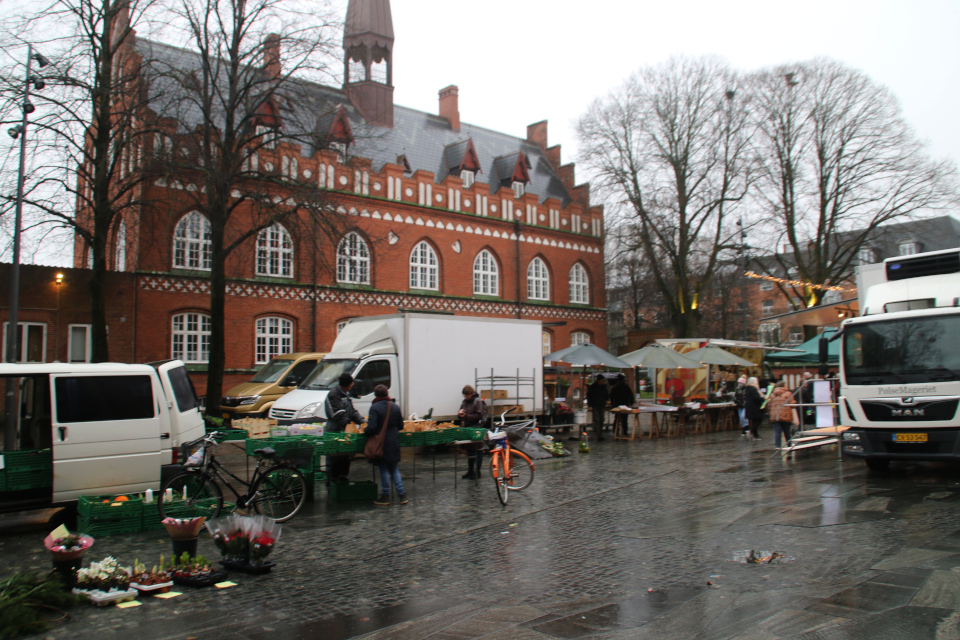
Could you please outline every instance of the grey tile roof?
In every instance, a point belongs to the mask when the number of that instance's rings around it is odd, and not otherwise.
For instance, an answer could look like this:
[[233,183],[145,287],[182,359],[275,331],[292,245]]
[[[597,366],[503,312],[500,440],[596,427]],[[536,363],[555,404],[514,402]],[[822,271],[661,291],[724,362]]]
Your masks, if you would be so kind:
[[[349,155],[371,159],[373,171],[380,171],[386,163],[396,163],[398,156],[405,155],[413,172],[422,170],[434,173],[436,182],[440,182],[449,174],[450,166],[444,152],[451,146],[472,139],[482,168],[476,182],[491,184],[491,193],[500,188],[501,181],[511,176],[517,153],[522,151],[529,161],[531,182],[525,191],[538,196],[541,203],[548,198],[558,199],[565,208],[573,199],[537,144],[522,138],[462,122],[460,131],[453,131],[446,119],[437,115],[399,106],[394,107],[395,127],[391,129],[368,125],[340,89],[305,81],[292,81],[285,86],[288,99],[279,105],[289,135],[293,128],[299,129],[306,140],[321,133],[314,145],[305,144],[301,152],[304,157],[311,157],[328,129],[331,116],[341,105],[345,108],[356,140],[348,151]],[[201,113],[192,102],[185,100],[176,82],[164,76],[170,68],[182,73],[201,69],[197,53],[164,44],[138,39],[136,44],[148,65],[154,67],[149,90],[151,105],[160,116],[176,119],[180,132],[191,130],[201,121]],[[498,168],[498,157],[504,166],[510,165],[508,169]]]

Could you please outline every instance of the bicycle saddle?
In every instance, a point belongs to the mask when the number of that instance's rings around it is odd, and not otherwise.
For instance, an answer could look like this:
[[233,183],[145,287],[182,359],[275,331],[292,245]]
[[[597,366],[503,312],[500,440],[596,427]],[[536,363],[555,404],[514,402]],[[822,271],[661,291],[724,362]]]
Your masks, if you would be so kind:
[[274,456],[275,452],[274,448],[268,447],[263,448],[255,450],[253,454],[266,458],[270,458]]

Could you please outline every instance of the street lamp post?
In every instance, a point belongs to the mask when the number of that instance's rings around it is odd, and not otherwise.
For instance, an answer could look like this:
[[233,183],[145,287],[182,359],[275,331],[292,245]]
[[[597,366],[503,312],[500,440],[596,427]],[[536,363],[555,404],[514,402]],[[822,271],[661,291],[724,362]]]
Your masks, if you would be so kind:
[[[38,91],[45,86],[41,78],[31,75],[31,64],[35,59],[41,69],[50,63],[41,54],[33,52],[32,45],[28,45],[28,52],[24,83],[24,93],[22,105],[22,123],[7,130],[11,137],[20,141],[20,152],[15,209],[13,255],[10,282],[10,299],[6,346],[7,350],[6,362],[14,363],[19,361],[20,335],[18,321],[20,266],[20,253],[23,197],[25,174],[26,136],[29,114],[36,110],[30,101],[30,88],[31,82]],[[17,431],[16,381],[13,377],[8,377],[6,385],[5,412],[4,450],[16,450]]]

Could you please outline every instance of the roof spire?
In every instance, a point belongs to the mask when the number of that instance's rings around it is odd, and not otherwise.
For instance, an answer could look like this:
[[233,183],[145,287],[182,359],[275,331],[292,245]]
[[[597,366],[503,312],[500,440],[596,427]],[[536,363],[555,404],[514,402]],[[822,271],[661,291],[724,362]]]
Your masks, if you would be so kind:
[[392,128],[394,122],[393,109],[392,60],[394,37],[390,0],[350,0],[347,11],[343,44],[345,53],[344,90],[353,104],[368,122],[375,125]]

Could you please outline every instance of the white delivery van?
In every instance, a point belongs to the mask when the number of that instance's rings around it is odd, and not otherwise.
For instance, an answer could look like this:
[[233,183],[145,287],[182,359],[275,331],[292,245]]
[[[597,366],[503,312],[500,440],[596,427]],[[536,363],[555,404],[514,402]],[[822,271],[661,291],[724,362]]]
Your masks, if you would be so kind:
[[75,500],[82,495],[118,494],[160,489],[162,479],[179,471],[178,454],[180,444],[199,438],[205,431],[197,397],[183,363],[176,360],[141,365],[108,363],[98,364],[0,364],[0,385],[5,386],[11,378],[15,383],[15,446],[0,452],[0,456],[13,460],[15,451],[52,450],[52,482],[48,488],[1,492],[0,510],[19,509]]
[[[543,384],[542,325],[540,321],[469,317],[410,312],[393,315],[368,317],[352,320],[342,329],[330,351],[298,388],[281,397],[271,408],[269,416],[282,424],[326,419],[324,408],[326,396],[338,383],[339,376],[345,372],[353,375],[355,382],[352,392],[355,407],[361,415],[368,416],[375,385],[386,384],[405,416],[415,413],[422,416],[432,409],[434,420],[455,420],[462,400],[463,385],[474,385],[476,376],[504,375],[534,377],[534,389],[541,389]],[[537,399],[525,400],[527,411],[542,411],[542,394],[532,393]]]

